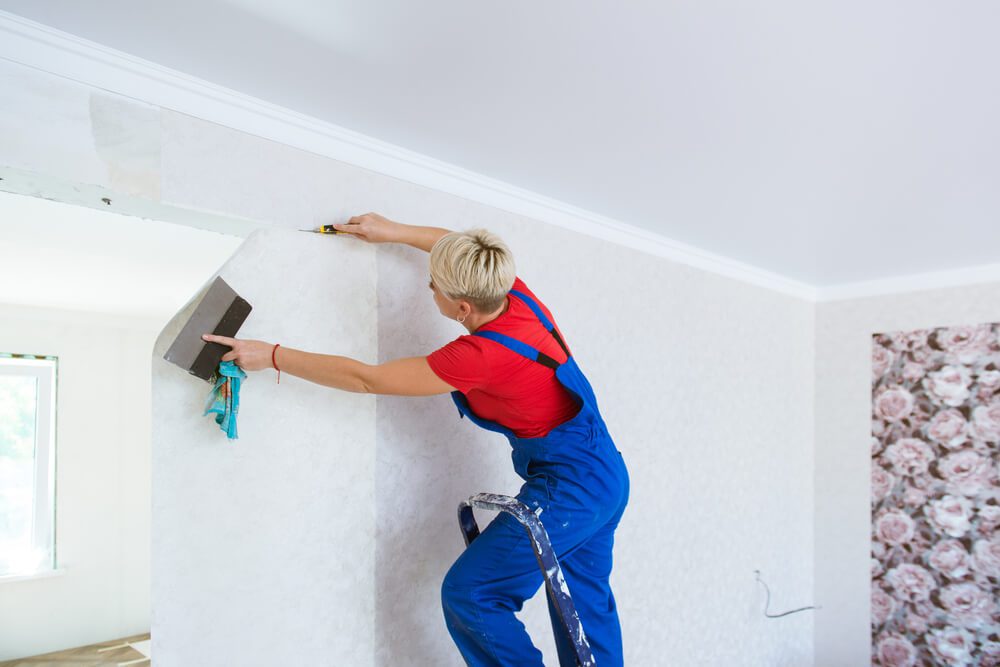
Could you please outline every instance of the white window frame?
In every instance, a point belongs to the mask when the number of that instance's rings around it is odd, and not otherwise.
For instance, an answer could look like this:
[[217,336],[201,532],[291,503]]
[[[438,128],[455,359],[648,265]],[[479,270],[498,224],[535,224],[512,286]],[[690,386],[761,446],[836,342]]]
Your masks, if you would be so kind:
[[[35,509],[32,528],[32,545],[49,553],[48,568],[39,571],[55,569],[55,473],[56,395],[58,358],[53,356],[21,355],[0,355],[0,375],[34,377],[37,381],[35,437]],[[35,573],[8,573],[13,577]]]

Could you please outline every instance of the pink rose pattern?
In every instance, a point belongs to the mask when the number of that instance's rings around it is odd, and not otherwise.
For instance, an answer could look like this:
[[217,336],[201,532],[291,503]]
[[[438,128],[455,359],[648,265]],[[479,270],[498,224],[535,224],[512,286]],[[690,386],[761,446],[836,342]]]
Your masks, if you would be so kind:
[[871,579],[872,664],[887,667],[910,667],[929,665],[1000,667],[1000,476],[1000,323],[875,334],[872,349],[872,488]]

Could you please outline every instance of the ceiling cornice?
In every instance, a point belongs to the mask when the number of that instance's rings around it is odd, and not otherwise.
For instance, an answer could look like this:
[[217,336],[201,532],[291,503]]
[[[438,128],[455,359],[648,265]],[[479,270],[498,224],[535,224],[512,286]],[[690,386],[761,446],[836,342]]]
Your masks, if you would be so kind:
[[949,270],[927,272],[845,284],[816,289],[816,301],[821,302],[863,298],[893,294],[908,293],[927,290],[962,287],[979,284],[1000,282],[1000,263]]
[[613,243],[811,301],[816,293],[812,286],[748,264],[680,242],[624,222],[602,216],[541,195],[214,84],[0,10],[0,58],[133,99],[176,111],[364,168],[578,232]]
[[907,276],[828,287],[816,286],[666,237],[623,221],[609,218],[353,131],[211,83],[0,10],[0,58],[113,93],[213,122],[241,131],[484,204],[727,277],[811,301],[828,301],[1000,280],[1000,265]]

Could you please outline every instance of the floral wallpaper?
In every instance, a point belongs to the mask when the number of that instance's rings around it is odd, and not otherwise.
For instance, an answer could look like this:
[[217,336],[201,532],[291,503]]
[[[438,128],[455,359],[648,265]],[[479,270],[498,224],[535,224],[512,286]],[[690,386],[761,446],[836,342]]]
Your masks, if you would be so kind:
[[1000,440],[1000,323],[874,334],[872,348],[872,486],[871,587],[872,663],[880,666],[943,665],[1000,666],[1000,534],[1000,484],[998,472]]

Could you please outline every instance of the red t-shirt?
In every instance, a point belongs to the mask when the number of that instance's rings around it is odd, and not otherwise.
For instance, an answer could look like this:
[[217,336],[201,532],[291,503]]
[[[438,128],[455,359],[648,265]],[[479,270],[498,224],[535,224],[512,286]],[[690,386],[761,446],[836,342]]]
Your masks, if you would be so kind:
[[[576,415],[579,405],[556,379],[554,370],[526,358],[495,341],[471,335],[463,335],[427,356],[427,360],[432,370],[443,380],[463,393],[476,416],[506,426],[519,437],[528,438],[544,436],[555,427]],[[561,363],[566,360],[566,354],[525,302],[514,296],[509,296],[509,307],[502,315],[481,327],[477,331],[495,331],[520,341],[544,353]],[[528,294],[538,303],[550,321],[555,321],[550,312],[534,295],[520,279],[516,278],[512,289]]]

